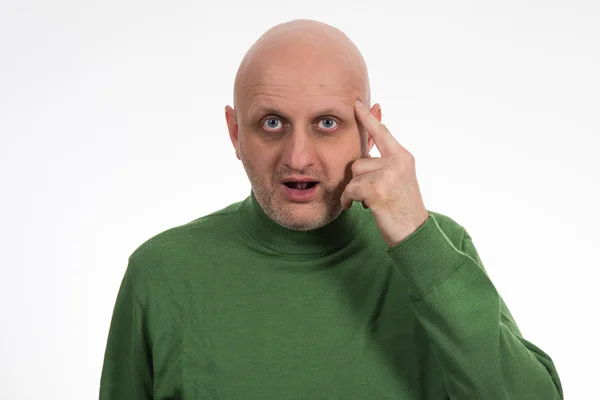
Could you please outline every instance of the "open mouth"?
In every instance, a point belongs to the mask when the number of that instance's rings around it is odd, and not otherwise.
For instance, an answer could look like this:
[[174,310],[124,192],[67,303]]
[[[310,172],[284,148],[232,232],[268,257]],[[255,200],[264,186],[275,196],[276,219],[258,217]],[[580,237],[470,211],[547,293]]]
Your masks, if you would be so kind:
[[285,182],[284,184],[288,187],[292,189],[301,190],[309,189],[315,186],[318,182]]

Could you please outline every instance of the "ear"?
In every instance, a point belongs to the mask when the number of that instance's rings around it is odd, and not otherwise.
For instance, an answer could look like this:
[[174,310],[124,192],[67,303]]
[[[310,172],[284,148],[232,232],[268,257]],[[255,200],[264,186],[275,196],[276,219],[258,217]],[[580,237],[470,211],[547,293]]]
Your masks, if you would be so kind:
[[236,157],[241,160],[239,153],[238,146],[239,141],[238,130],[238,126],[236,114],[235,110],[229,106],[225,106],[225,112],[226,122],[228,127],[230,139],[235,149]]
[[[377,103],[376,103],[371,107],[370,112],[377,120],[381,122],[382,116],[381,106]],[[368,140],[367,149],[368,149],[367,153],[369,153],[374,145],[374,141],[371,135],[367,133],[368,135]]]

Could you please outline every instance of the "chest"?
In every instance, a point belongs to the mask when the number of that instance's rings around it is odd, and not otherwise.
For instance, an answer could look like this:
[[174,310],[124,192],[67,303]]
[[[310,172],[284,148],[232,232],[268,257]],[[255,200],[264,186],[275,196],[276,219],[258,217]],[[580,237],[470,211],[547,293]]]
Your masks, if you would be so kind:
[[262,276],[258,279],[235,280],[215,275],[213,282],[189,290],[180,300],[177,319],[165,318],[165,324],[153,334],[160,338],[161,346],[155,346],[155,390],[157,398],[214,399],[334,399],[363,398],[392,399],[445,399],[441,374],[426,337],[413,316],[402,278],[392,268],[365,276],[356,270],[339,275],[318,274],[297,276],[291,275]]

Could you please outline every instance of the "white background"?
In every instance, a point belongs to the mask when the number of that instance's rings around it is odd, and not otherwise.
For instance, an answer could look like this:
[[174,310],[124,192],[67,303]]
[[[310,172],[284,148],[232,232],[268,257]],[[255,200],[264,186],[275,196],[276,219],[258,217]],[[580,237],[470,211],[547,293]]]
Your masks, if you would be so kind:
[[147,238],[243,199],[250,194],[249,182],[228,138],[223,108],[232,102],[232,84],[238,64],[248,47],[270,26],[295,18],[314,18],[341,28],[359,46],[370,68],[373,99],[382,105],[384,123],[417,160],[417,172],[427,208],[450,216],[470,231],[486,267],[526,337],[552,356],[569,399],[590,399],[598,394],[598,302],[600,167],[598,159],[600,126],[600,3],[596,1],[488,1],[386,2],[225,1],[223,5],[199,1],[0,1],[0,268],[0,399],[96,399],[112,309],[129,254]]

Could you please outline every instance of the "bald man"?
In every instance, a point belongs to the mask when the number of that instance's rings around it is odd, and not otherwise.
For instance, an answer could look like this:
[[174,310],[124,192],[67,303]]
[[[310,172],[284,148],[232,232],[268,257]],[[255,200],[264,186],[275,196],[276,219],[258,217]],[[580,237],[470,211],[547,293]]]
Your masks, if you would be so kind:
[[[468,231],[449,217],[426,209],[417,183],[414,158],[381,123],[381,106],[371,105],[368,72],[360,52],[343,33],[327,24],[299,19],[270,28],[250,49],[241,63],[234,85],[234,106],[224,110],[232,145],[253,186],[248,198],[149,239],[132,253],[118,294],[109,333],[101,380],[100,399],[431,399],[560,399],[564,396],[552,358],[522,336],[509,310],[488,277]],[[376,145],[382,157],[368,155]]]

